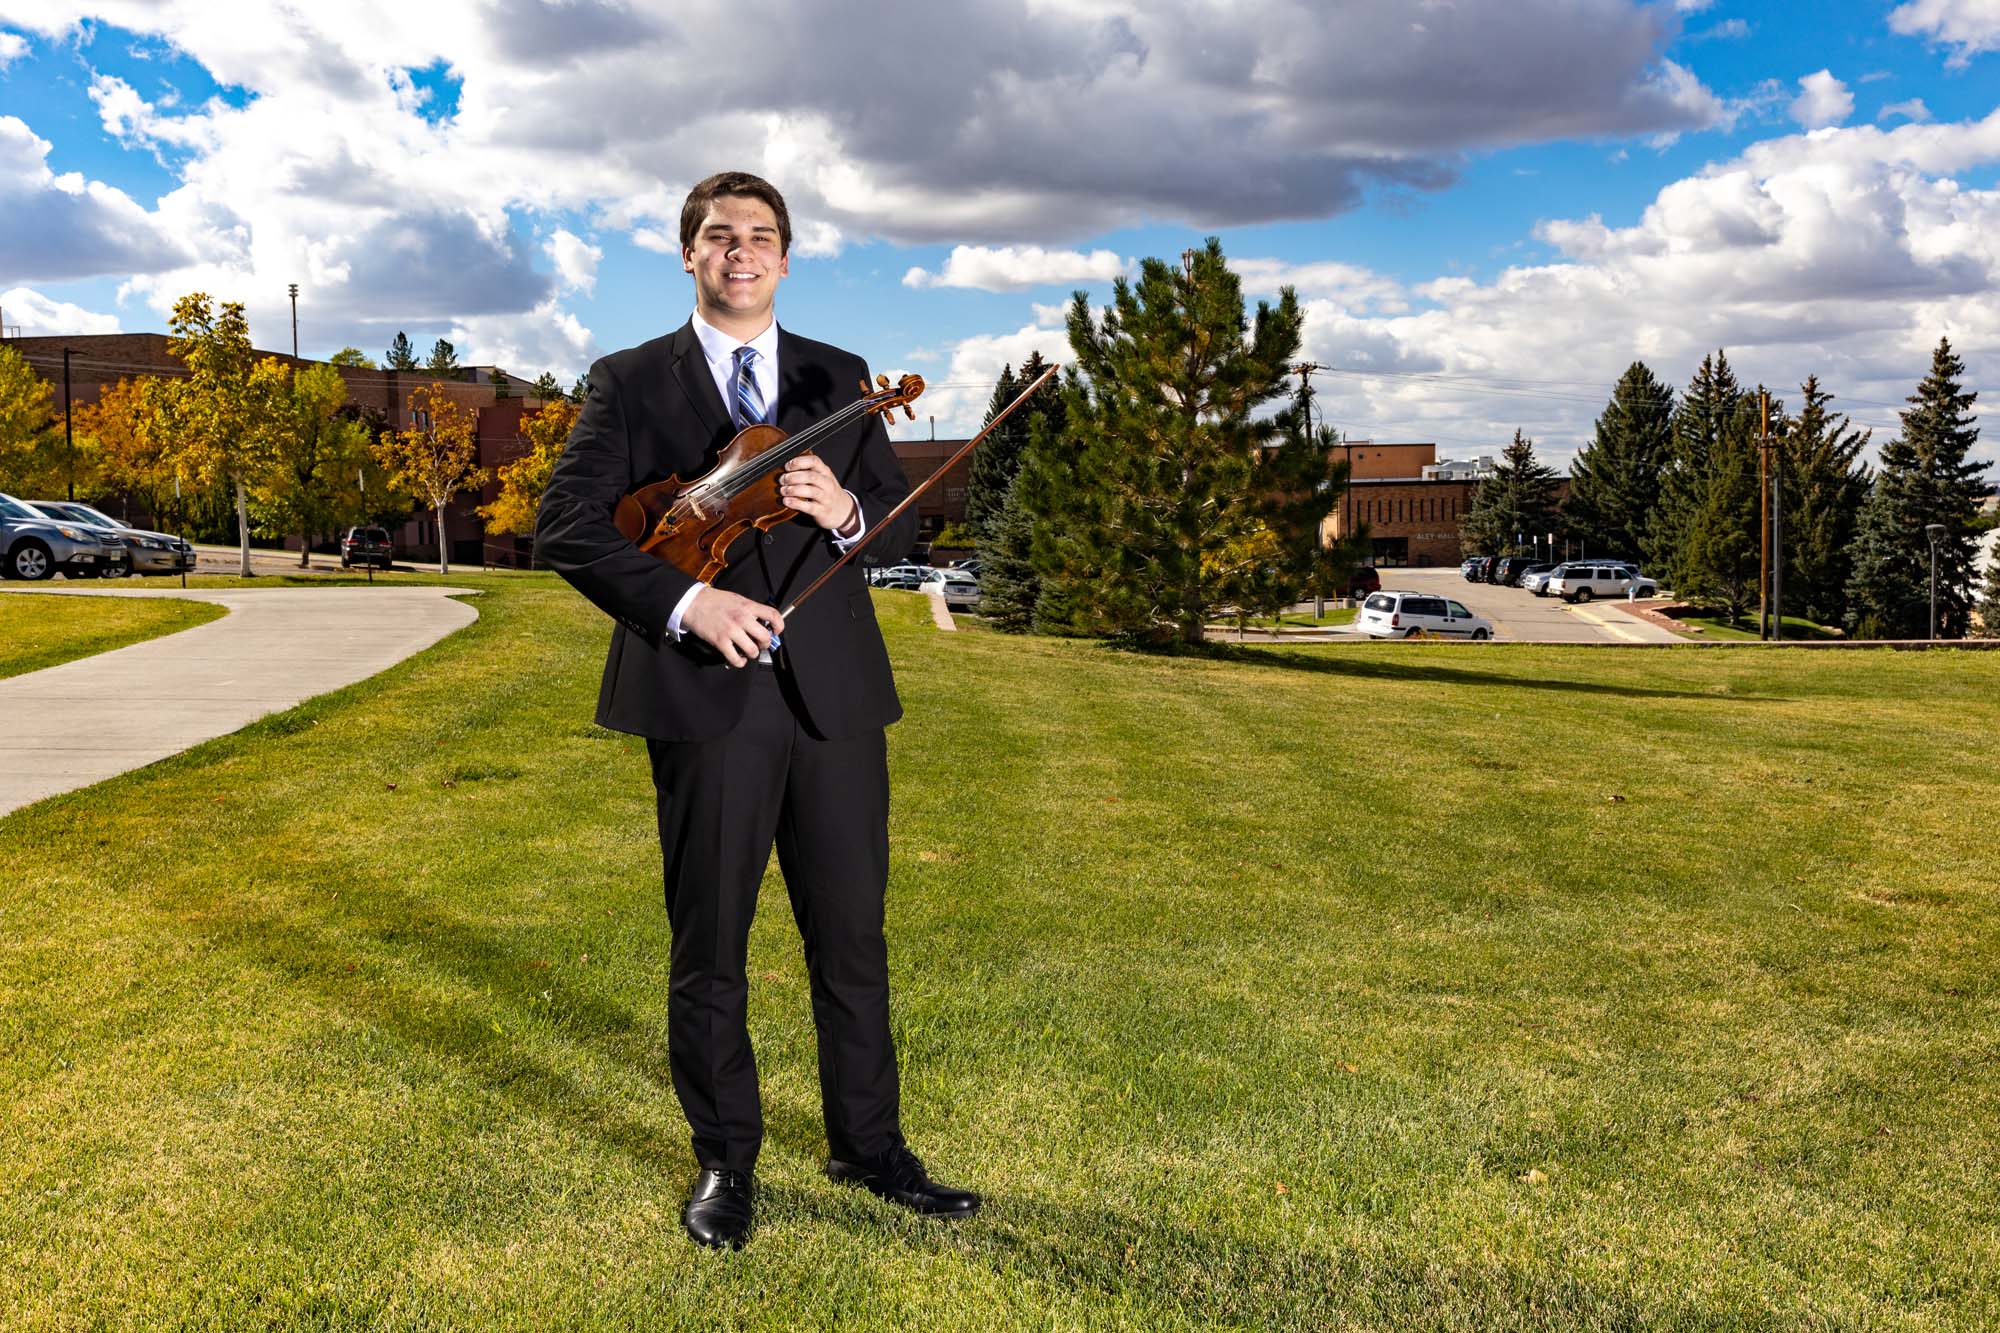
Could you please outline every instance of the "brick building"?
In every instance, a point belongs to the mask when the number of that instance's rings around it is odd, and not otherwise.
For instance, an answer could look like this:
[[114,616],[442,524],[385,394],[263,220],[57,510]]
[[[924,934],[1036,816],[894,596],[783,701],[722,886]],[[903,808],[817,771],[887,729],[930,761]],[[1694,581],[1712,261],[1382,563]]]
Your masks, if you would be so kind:
[[[1349,493],[1322,526],[1325,538],[1336,541],[1355,528],[1367,527],[1371,541],[1370,563],[1379,566],[1423,566],[1456,565],[1469,554],[1461,539],[1462,523],[1470,508],[1479,478],[1491,472],[1491,459],[1455,464],[1438,462],[1434,443],[1378,444],[1372,441],[1355,441],[1343,445],[1352,457]],[[1558,482],[1558,500],[1567,498],[1568,481],[1565,477]]]

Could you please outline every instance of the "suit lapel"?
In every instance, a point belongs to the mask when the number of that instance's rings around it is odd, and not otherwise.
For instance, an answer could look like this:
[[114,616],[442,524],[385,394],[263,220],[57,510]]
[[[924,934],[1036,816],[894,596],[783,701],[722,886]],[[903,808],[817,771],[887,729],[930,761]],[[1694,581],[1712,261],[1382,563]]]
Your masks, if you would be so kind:
[[689,321],[674,334],[672,349],[674,376],[710,436],[721,434],[725,440],[734,434],[732,420],[718,392],[699,341]]
[[810,363],[800,340],[788,334],[781,325],[779,332],[779,394],[774,422],[790,435],[824,416],[832,409],[825,396],[826,373]]

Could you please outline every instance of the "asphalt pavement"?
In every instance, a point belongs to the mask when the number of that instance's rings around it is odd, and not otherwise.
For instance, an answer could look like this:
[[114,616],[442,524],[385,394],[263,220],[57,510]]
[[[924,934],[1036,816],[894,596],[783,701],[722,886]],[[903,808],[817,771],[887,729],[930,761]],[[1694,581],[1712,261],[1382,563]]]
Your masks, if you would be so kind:
[[[455,598],[473,590],[439,586],[305,587],[188,590],[66,582],[17,586],[10,591],[88,596],[177,597],[222,605],[229,614],[200,626],[0,682],[0,813],[149,764],[316,696],[372,676],[476,620],[476,610]],[[0,591],[0,623],[4,623],[6,591]]]
[[1384,589],[1430,593],[1453,598],[1475,613],[1494,622],[1498,641],[1565,643],[1684,643],[1682,636],[1624,611],[1622,600],[1606,600],[1570,605],[1555,597],[1539,598],[1521,589],[1468,582],[1455,568],[1384,568],[1379,571]]

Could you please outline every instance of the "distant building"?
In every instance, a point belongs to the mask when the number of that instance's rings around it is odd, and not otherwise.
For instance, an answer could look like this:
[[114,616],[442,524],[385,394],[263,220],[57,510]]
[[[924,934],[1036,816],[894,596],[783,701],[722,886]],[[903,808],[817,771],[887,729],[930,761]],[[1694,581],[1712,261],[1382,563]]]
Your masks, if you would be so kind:
[[[1495,472],[1494,457],[1485,454],[1470,460],[1437,460],[1435,443],[1378,444],[1372,441],[1352,441],[1340,446],[1352,454],[1349,492],[1322,526],[1323,538],[1336,541],[1358,527],[1367,527],[1370,535],[1369,563],[1379,566],[1432,566],[1457,564],[1468,555],[1461,539],[1461,528],[1479,481]],[[1547,543],[1550,534],[1525,534],[1532,545]],[[1567,498],[1568,480],[1559,481],[1558,497]]]

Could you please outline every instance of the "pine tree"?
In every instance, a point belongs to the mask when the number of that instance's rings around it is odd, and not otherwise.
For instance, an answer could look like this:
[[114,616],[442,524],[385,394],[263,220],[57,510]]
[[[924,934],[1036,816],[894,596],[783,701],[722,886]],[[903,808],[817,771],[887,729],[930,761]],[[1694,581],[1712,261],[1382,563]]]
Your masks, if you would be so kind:
[[552,370],[545,370],[534,382],[531,391],[532,395],[546,401],[551,401],[565,396]]
[[400,330],[385,354],[385,365],[387,369],[397,371],[414,371],[420,369],[420,363],[416,357],[411,343],[406,334]]
[[[1260,408],[1285,393],[1289,364],[1299,345],[1301,316],[1295,292],[1284,288],[1276,306],[1260,302],[1253,322],[1246,320],[1240,281],[1227,267],[1219,241],[1212,238],[1179,269],[1157,258],[1145,259],[1137,285],[1121,278],[1101,322],[1079,292],[1068,315],[1077,374],[1065,380],[1066,440],[1074,444],[1073,486],[1049,488],[1047,471],[1027,496],[1036,521],[1035,560],[1042,582],[1037,618],[1062,616],[1071,627],[1158,642],[1199,643],[1211,611],[1222,598],[1217,557],[1259,526],[1281,532],[1290,492],[1275,445],[1295,428],[1292,409],[1260,416]],[[1031,453],[1048,465],[1052,450],[1031,445]]]
[[1738,413],[1742,393],[1722,350],[1704,359],[1673,413],[1671,446],[1661,474],[1659,497],[1648,526],[1644,549],[1656,576],[1679,591],[1684,575],[1682,564],[1689,530],[1706,501],[1710,457]]
[[1931,370],[1908,400],[1913,407],[1900,413],[1903,431],[1881,449],[1880,472],[1860,516],[1849,595],[1848,624],[1859,637],[1920,638],[1929,636],[1932,547],[1925,528],[1935,523],[1944,529],[1936,545],[1937,629],[1942,638],[1962,638],[1969,626],[1973,592],[1972,560],[1984,465],[1965,461],[1979,434],[1972,409],[1978,394],[1962,391],[1963,363],[1952,351],[1947,338],[1935,350]]
[[1799,415],[1784,422],[1779,436],[1777,482],[1782,501],[1783,609],[1793,609],[1818,624],[1835,625],[1844,623],[1856,525],[1871,482],[1868,466],[1859,459],[1870,438],[1869,432],[1852,428],[1847,417],[1827,410],[1833,396],[1821,389],[1815,375],[1802,384],[1803,403]]
[[1673,390],[1657,378],[1643,362],[1634,361],[1622,375],[1596,424],[1593,440],[1572,462],[1570,492],[1563,506],[1564,524],[1588,552],[1637,561],[1644,552],[1653,510],[1659,499],[1662,474],[1672,446]]
[[989,523],[987,534],[980,545],[981,614],[990,618],[996,629],[1021,634],[1033,628],[1040,584],[1032,563],[1033,519],[1022,500],[1018,482],[1010,486],[997,516]]
[[1464,542],[1473,549],[1503,554],[1522,554],[1528,545],[1528,535],[1555,531],[1560,523],[1557,504],[1558,477],[1553,469],[1535,459],[1532,441],[1517,428],[1513,440],[1506,446],[1492,474],[1477,483],[1462,529]]
[[435,342],[423,367],[426,372],[442,380],[455,380],[461,378],[461,368],[457,358],[454,345],[448,339],[440,338]]
[[[971,460],[966,499],[966,525],[982,538],[1005,504],[1006,497],[1026,445],[1029,423],[1019,410],[993,430],[975,451]],[[1004,365],[981,423],[981,430],[987,429],[1019,392],[1019,384],[1010,365]]]
[[1674,588],[1682,598],[1721,606],[1730,622],[1740,621],[1757,600],[1761,550],[1757,399],[1746,395],[1739,398],[1735,415],[1711,444],[1699,504],[1691,512],[1683,532]]

